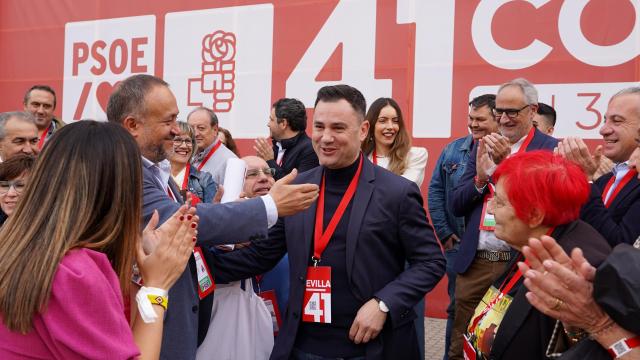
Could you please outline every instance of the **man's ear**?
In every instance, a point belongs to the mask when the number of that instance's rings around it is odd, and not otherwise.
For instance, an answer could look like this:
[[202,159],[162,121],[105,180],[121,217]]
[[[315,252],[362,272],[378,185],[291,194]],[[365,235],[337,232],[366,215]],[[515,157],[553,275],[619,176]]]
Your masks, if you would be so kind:
[[135,138],[137,138],[139,134],[140,130],[140,127],[137,120],[133,117],[131,116],[127,116],[122,122],[122,126]]
[[360,132],[359,136],[361,143],[366,138],[369,132],[369,130],[370,124],[368,120],[363,120],[361,124],[360,125]]
[[289,125],[289,123],[287,119],[286,118],[282,118],[282,121],[278,123],[279,127],[280,125],[282,129],[286,129]]

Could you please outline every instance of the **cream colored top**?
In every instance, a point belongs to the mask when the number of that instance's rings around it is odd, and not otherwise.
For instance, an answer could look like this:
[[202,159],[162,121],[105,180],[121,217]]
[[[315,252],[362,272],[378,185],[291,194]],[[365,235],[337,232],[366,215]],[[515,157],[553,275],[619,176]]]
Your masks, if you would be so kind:
[[[428,157],[427,149],[422,147],[411,147],[407,155],[408,159],[407,169],[400,175],[416,183],[419,188],[422,184],[424,179],[425,169]],[[386,156],[376,155],[377,165],[387,169],[389,164],[389,158]],[[372,160],[372,154],[369,154],[369,159]]]

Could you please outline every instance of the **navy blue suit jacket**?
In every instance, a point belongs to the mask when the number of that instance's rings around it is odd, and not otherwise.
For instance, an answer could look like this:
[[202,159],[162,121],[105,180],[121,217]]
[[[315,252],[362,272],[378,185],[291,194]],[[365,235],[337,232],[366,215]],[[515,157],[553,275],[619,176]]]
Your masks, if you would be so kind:
[[[484,191],[481,195],[475,188],[474,179],[476,171],[477,141],[470,155],[469,160],[464,173],[458,184],[454,190],[452,204],[453,211],[456,216],[464,216],[466,220],[466,229],[461,240],[460,246],[454,266],[456,272],[461,274],[467,271],[475,257],[479,241],[479,228],[484,196],[489,192],[488,187],[485,187]],[[533,138],[527,147],[525,151],[539,150],[541,149],[552,150],[556,147],[558,140],[541,132],[536,129]]]
[[580,218],[595,228],[609,243],[613,247],[621,243],[633,244],[640,234],[640,195],[640,181],[635,177],[624,186],[612,202],[609,208],[606,208],[602,200],[602,194],[607,183],[614,175],[610,173],[599,178],[592,184],[590,197],[587,203],[582,207]]
[[[197,205],[197,214],[200,218],[198,229],[198,244],[203,246],[234,243],[265,238],[267,234],[267,224],[265,207],[261,199],[255,199],[229,204],[205,204],[201,203]],[[198,333],[199,299],[196,286],[195,263],[192,256],[187,268],[169,291],[169,302],[167,311],[165,315],[162,344],[160,359],[195,359],[197,347]],[[161,224],[165,221],[181,206],[182,200],[179,195],[177,197],[178,202],[172,200],[151,171],[143,165],[143,218],[145,225],[152,215],[154,210],[158,210]],[[180,194],[179,187],[170,179],[169,184],[174,195]],[[212,307],[205,307],[203,317],[208,319]]]
[[[390,309],[386,324],[379,336],[368,344],[366,349],[367,359],[409,359],[419,356],[413,322],[415,315],[411,308],[435,286],[444,274],[444,258],[427,219],[419,189],[414,183],[373,164],[365,158],[356,193],[352,201],[348,227],[346,255],[347,275],[355,296],[362,304],[375,297],[384,301]],[[301,317],[307,270],[311,254],[316,208],[315,204],[308,209],[295,215],[281,219],[270,231],[268,240],[255,242],[248,248],[216,256],[216,276],[228,276],[219,280],[228,281],[244,278],[263,272],[274,266],[287,250],[290,264],[290,286],[289,305],[283,317],[283,323],[271,356],[272,359],[288,359],[293,348]],[[297,176],[296,182],[319,184],[324,168],[318,167]],[[405,262],[410,264],[405,271]]]

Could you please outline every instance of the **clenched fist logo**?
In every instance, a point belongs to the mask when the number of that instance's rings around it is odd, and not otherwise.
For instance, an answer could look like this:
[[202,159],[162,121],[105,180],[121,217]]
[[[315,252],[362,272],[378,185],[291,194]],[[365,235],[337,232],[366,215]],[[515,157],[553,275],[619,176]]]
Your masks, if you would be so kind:
[[190,106],[204,106],[212,109],[218,112],[227,112],[231,110],[234,97],[235,83],[235,71],[236,37],[234,33],[218,30],[203,37],[202,42],[201,61],[202,59],[201,72],[201,76],[197,78],[192,78],[188,79],[188,101]]

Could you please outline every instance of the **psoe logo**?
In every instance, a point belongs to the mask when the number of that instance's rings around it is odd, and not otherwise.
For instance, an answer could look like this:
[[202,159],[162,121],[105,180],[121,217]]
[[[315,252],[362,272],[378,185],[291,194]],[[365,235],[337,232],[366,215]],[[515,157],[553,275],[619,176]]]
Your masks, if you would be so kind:
[[205,35],[202,41],[202,49],[201,53],[202,63],[202,71],[200,76],[188,79],[188,105],[193,106],[204,106],[212,109],[217,112],[228,112],[231,110],[234,98],[235,80],[235,71],[236,37],[234,33],[218,30],[214,32]]
[[182,120],[186,120],[186,116],[195,106],[203,106],[214,110],[222,126],[230,130],[236,138],[253,138],[267,135],[266,125],[271,105],[273,38],[273,4],[260,4],[169,13],[165,17],[163,77],[171,86],[177,100]]
[[155,15],[142,16],[67,23],[65,27],[64,70],[63,95],[64,100],[62,112],[64,121],[87,119],[106,120],[106,109],[109,96],[118,82],[135,73],[154,74],[155,48]]

